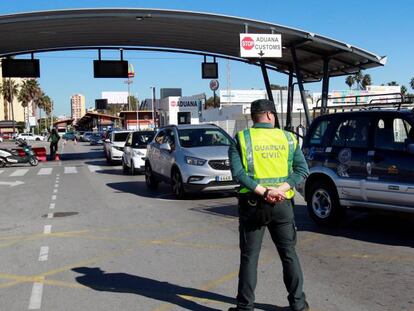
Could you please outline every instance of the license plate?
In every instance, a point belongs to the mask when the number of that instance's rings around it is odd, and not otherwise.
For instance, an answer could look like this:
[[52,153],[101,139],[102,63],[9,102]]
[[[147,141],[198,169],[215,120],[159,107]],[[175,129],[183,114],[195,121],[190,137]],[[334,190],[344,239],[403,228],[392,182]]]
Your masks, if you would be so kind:
[[227,175],[223,176],[216,176],[216,181],[232,181],[232,176],[230,175]]

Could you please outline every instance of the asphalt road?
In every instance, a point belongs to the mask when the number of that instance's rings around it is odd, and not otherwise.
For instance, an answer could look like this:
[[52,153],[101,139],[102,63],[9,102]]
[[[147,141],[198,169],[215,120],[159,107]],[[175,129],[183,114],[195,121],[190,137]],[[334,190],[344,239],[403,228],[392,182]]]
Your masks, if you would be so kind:
[[[63,147],[62,161],[45,162],[36,167],[20,166],[0,168],[0,310],[138,310],[146,311],[193,310],[224,310],[233,305],[236,292],[239,255],[236,199],[230,196],[216,195],[202,196],[198,194],[187,200],[177,201],[171,195],[169,186],[163,184],[157,192],[147,191],[143,175],[129,176],[123,174],[120,166],[107,166],[103,158],[102,147],[70,142]],[[313,311],[414,311],[414,216],[397,214],[349,212],[347,220],[337,229],[320,229],[308,217],[303,201],[299,197],[295,209],[298,232],[298,249],[305,276],[305,290]],[[267,233],[262,249],[257,290],[257,310],[289,310],[278,255]]]

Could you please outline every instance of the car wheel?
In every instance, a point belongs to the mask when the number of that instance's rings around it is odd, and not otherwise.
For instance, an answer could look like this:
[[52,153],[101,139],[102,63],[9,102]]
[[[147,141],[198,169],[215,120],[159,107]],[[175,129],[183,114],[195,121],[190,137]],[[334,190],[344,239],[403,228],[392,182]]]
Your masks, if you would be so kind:
[[345,209],[340,204],[337,192],[335,188],[332,183],[325,181],[318,181],[309,187],[309,193],[307,202],[308,211],[312,219],[317,223],[323,225],[333,225],[338,223],[340,219],[344,217]]
[[40,139],[38,138],[34,139],[37,141],[40,141]]
[[156,179],[152,171],[151,167],[149,163],[146,163],[145,166],[145,178],[146,184],[149,189],[154,190],[158,188],[159,183]]
[[126,174],[128,173],[128,168],[123,158],[122,163],[123,173]]
[[1,158],[0,159],[0,167],[5,167],[7,163],[5,159]]
[[31,166],[37,166],[39,161],[38,160],[36,157],[31,157],[29,160],[29,162]]
[[135,175],[136,173],[136,171],[134,167],[133,161],[131,159],[130,166],[130,173],[131,175]]
[[184,186],[182,178],[179,170],[177,168],[172,170],[171,182],[172,190],[176,198],[181,199],[185,198],[186,194],[184,188]]

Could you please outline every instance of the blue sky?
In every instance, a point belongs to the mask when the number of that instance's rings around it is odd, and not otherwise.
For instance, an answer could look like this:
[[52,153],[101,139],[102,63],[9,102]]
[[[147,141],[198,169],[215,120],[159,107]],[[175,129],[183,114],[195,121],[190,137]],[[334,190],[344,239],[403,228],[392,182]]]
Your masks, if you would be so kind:
[[[118,0],[114,1],[97,1],[79,0],[63,1],[41,0],[33,1],[0,1],[0,14],[72,8],[97,8],[112,7],[173,9],[223,14],[264,21],[300,29],[315,33],[348,43],[379,55],[388,55],[388,64],[384,67],[365,71],[371,75],[374,84],[380,84],[395,80],[401,85],[409,86],[409,81],[414,75],[414,39],[412,41],[414,1],[410,0],[391,1],[387,0],[365,1],[349,0],[345,1],[333,0],[291,0],[287,1],[269,0],[220,0],[199,1],[193,0],[143,1]],[[101,91],[127,91],[127,86],[122,79],[93,79],[92,60],[97,58],[97,53],[90,51],[74,51],[68,52],[35,54],[41,61],[41,86],[54,101],[57,114],[70,114],[70,95],[80,93],[86,96],[87,107],[93,106],[94,98],[100,98]],[[151,97],[150,87],[181,87],[185,96],[205,92],[210,95],[208,80],[200,79],[200,57],[177,54],[146,52],[127,52],[123,56],[135,66],[136,77],[130,91],[140,99]],[[231,85],[232,89],[249,88],[264,89],[262,75],[257,67],[230,61],[231,77]],[[219,61],[219,72],[221,88],[227,88],[227,61]],[[331,79],[331,90],[346,89],[345,77]],[[287,84],[287,76],[277,73],[270,73],[271,84]],[[319,91],[321,87],[319,83],[306,86],[310,90]],[[119,56],[108,52],[103,52],[106,58]]]

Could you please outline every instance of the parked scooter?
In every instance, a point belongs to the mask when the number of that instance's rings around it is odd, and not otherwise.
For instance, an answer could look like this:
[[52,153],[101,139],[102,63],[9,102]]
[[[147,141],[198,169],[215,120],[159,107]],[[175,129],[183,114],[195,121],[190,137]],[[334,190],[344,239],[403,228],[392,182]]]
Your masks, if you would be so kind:
[[17,139],[16,144],[23,149],[24,153],[23,157],[19,155],[18,151],[14,150],[6,149],[0,149],[0,167],[3,167],[7,165],[22,163],[28,163],[32,166],[37,166],[39,161],[38,160],[30,145],[28,145],[26,141],[22,139]]

